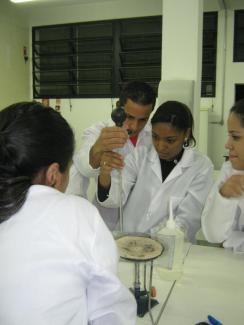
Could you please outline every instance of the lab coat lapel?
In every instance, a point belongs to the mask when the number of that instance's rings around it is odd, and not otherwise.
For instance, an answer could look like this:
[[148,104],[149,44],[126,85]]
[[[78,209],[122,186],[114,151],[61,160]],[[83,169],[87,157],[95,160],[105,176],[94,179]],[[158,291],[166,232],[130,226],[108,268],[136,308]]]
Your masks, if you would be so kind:
[[152,170],[156,175],[160,181],[161,182],[162,182],[162,178],[161,167],[157,152],[156,151],[153,145],[150,151],[149,150],[148,159],[149,159]]
[[181,159],[165,180],[164,183],[166,183],[178,177],[183,173],[185,168],[189,168],[192,165],[193,161],[193,151],[190,147],[189,149],[185,149],[183,155]]

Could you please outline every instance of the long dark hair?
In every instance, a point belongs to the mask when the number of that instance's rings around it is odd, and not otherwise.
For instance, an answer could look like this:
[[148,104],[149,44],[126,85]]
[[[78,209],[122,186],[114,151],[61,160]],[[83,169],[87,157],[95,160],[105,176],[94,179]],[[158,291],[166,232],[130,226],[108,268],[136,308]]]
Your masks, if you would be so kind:
[[151,124],[162,123],[169,123],[175,128],[181,131],[187,131],[190,127],[190,134],[187,141],[184,145],[185,147],[189,146],[193,147],[197,144],[193,134],[194,123],[192,114],[189,108],[184,104],[180,102],[176,101],[167,101],[162,104],[158,107],[151,120]]
[[25,201],[27,192],[33,181],[40,171],[45,170],[52,163],[57,162],[60,167],[60,173],[66,170],[74,152],[74,137],[72,129],[66,121],[60,114],[49,107],[45,107],[39,103],[33,102],[20,102],[12,105],[0,111],[0,222],[2,222],[19,210]]

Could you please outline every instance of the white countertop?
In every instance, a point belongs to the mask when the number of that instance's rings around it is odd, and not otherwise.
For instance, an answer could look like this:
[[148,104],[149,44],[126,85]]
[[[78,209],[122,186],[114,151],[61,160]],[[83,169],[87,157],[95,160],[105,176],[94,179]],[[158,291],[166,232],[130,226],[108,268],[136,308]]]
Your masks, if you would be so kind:
[[[210,314],[221,321],[225,325],[244,325],[244,309],[243,305],[244,299],[244,254],[234,254],[233,252],[220,248],[192,245],[186,258],[182,277],[177,281],[171,294],[162,316],[158,324],[161,325],[194,325],[199,322],[203,321],[207,321],[207,315]],[[157,290],[157,299],[161,304],[153,308],[153,313],[155,319],[158,315],[160,308],[164,302],[171,287],[173,281],[165,281],[159,278],[156,271],[154,272],[153,283]],[[124,283],[129,287],[133,286],[134,276],[134,263],[120,262],[119,269],[119,276]],[[150,325],[151,322],[148,314],[142,318],[138,318],[137,325]]]

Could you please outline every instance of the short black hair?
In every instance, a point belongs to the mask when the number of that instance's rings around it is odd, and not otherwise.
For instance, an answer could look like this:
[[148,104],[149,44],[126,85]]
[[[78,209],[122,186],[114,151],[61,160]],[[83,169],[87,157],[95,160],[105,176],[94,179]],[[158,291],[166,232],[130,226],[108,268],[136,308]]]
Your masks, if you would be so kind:
[[152,109],[154,108],[156,100],[156,96],[155,92],[152,87],[148,84],[144,82],[140,81],[133,81],[126,83],[123,87],[120,94],[119,103],[122,107],[123,106],[125,105],[127,100],[129,99],[138,104],[145,105],[153,104],[152,105]]

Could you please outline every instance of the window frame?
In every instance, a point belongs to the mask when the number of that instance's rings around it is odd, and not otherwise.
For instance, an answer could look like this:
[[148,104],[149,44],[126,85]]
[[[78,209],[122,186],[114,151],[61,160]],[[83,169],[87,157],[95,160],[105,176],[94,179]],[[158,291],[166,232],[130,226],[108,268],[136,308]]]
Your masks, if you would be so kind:
[[[158,85],[161,79],[162,37],[162,16],[143,17],[109,20],[32,27],[32,67],[33,95],[34,99],[45,98],[118,98],[123,83],[138,79],[150,83],[157,93]],[[218,20],[217,12],[204,13],[204,26],[208,18],[215,20],[214,33],[214,45],[204,44],[207,34],[211,38],[214,29],[203,29],[203,51],[201,93],[201,97],[215,97],[216,85],[217,28]],[[54,33],[56,29],[62,31],[65,35],[57,34],[60,39],[40,39],[42,31],[48,31],[47,38]],[[204,86],[206,82],[211,86],[211,92],[207,92]],[[209,80],[204,80],[204,71],[209,72]],[[92,52],[92,41],[96,46],[96,51]],[[56,52],[60,48],[64,53]],[[51,49],[48,54],[48,45]],[[204,52],[209,51],[209,56]],[[88,88],[91,83],[93,88]],[[45,92],[45,87],[50,90]],[[83,59],[84,65],[80,64]],[[82,50],[82,45],[86,50]],[[45,57],[49,58],[45,62]],[[105,35],[103,35],[103,27]],[[45,32],[42,37],[45,37]]]

